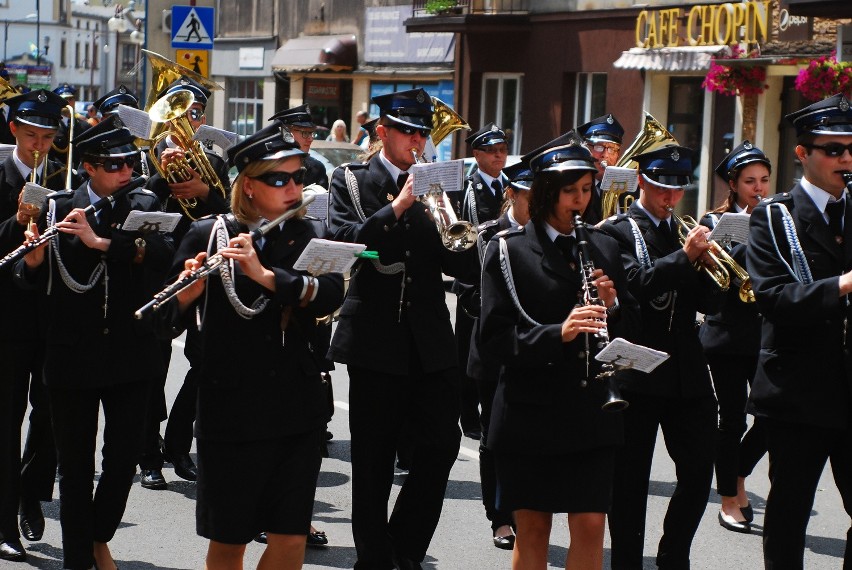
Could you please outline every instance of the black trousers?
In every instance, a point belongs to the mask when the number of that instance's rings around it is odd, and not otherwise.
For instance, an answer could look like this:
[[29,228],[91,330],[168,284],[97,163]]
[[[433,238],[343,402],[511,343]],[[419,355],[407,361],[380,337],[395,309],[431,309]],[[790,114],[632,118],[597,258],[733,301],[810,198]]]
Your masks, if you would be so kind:
[[616,459],[612,510],[609,517],[613,569],[641,569],[643,565],[643,551],[650,475],[658,428],[662,428],[667,450],[675,464],[677,480],[663,523],[663,535],[658,546],[657,565],[661,568],[688,569],[691,544],[706,507],[712,481],[716,431],[716,400],[711,396],[689,399],[674,398],[670,399],[626,392],[624,397],[631,404],[624,412],[625,445],[616,452]]
[[[93,542],[109,542],[113,537],[123,515],[140,456],[149,382],[139,382],[84,389],[62,387],[60,378],[49,385],[59,466],[60,516],[63,546],[64,568],[81,569],[93,566]],[[99,409],[102,403],[105,421],[103,436],[102,467],[96,491],[94,487],[96,442],[98,431]]]
[[480,402],[476,380],[470,377],[466,373],[472,335],[475,321],[464,309],[461,302],[457,302],[456,309],[455,334],[456,344],[458,354],[461,384],[461,400],[460,421],[463,432],[471,432],[480,430],[481,421],[479,408]]
[[160,435],[160,423],[167,418],[167,410],[165,394],[165,387],[172,348],[171,341],[161,341],[159,345],[160,355],[164,362],[163,373],[151,383],[149,393],[146,398],[147,405],[144,423],[143,449],[139,461],[139,467],[143,470],[157,470],[162,469],[164,460],[160,448],[160,443],[162,439]]
[[[459,428],[459,377],[456,368],[427,374],[414,365],[408,376],[390,375],[350,366],[350,424],[353,498],[352,509],[352,527],[357,556],[356,570],[393,569],[393,556],[419,561],[423,560],[439,520],[450,471],[457,457],[461,436]],[[400,431],[404,426],[411,448],[411,462],[389,520],[387,515],[390,493],[394,478],[394,463]]]
[[[44,344],[39,342],[0,342],[0,360],[3,364],[0,374],[0,532],[6,540],[15,540],[20,538],[17,522],[18,507],[21,497],[42,501],[51,501],[56,477],[56,453],[52,432],[49,399],[42,375],[44,359]],[[26,412],[28,397],[32,408],[23,459],[21,453],[21,430]]]
[[766,452],[766,437],[761,426],[756,421],[747,434],[746,407],[749,387],[753,379],[757,363],[757,355],[707,354],[719,408],[718,437],[716,456],[716,482],[719,495],[728,497],[737,496],[737,478],[750,475],[755,466]]
[[190,453],[193,439],[193,428],[196,415],[198,384],[198,368],[189,368],[183,383],[172,405],[164,436],[164,444],[166,452],[173,458],[178,455]]
[[476,379],[481,405],[481,411],[480,415],[482,436],[479,448],[480,477],[482,492],[482,499],[487,518],[491,523],[491,527],[493,531],[502,526],[513,524],[512,512],[497,509],[496,505],[497,487],[497,479],[495,458],[493,452],[487,448],[488,432],[493,405],[494,396],[497,388],[499,371],[485,366],[486,372],[483,378]]
[[[831,461],[832,472],[846,511],[852,517],[852,429],[834,430],[807,425],[763,418],[757,418],[767,434],[770,464],[769,471],[771,486],[765,509],[763,544],[765,566],[767,570],[789,570],[802,569],[803,565],[806,531],[811,512],[818,483],[827,460]],[[847,532],[843,569],[852,570],[852,527]]]

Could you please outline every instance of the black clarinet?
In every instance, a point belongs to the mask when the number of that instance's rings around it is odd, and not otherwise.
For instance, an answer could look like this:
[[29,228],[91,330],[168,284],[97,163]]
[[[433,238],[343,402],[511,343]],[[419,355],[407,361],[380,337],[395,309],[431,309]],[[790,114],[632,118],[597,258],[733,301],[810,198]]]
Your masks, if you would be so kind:
[[846,171],[840,173],[843,178],[847,189],[852,195],[852,172]]
[[[594,280],[593,273],[596,269],[589,249],[589,235],[586,225],[579,212],[574,212],[574,229],[577,241],[579,260],[581,268],[584,306],[595,305],[602,306],[604,302],[600,299]],[[628,402],[621,397],[620,390],[617,384],[615,375],[617,371],[616,367],[611,363],[603,363],[600,371],[595,379],[600,379],[606,382],[607,398],[601,409],[605,411],[621,411],[628,407]],[[597,340],[597,349],[604,349],[610,341],[608,330],[605,326],[593,335]],[[587,345],[586,358],[590,357]]]
[[[8,264],[14,263],[50,240],[60,232],[56,224],[46,227],[44,232],[39,235],[39,237],[22,245],[8,254],[0,260],[0,269]],[[99,212],[104,209],[107,205],[111,205],[120,197],[134,189],[145,184],[148,178],[147,176],[140,176],[130,180],[127,184],[123,186],[111,194],[86,207],[83,211],[85,216]]]

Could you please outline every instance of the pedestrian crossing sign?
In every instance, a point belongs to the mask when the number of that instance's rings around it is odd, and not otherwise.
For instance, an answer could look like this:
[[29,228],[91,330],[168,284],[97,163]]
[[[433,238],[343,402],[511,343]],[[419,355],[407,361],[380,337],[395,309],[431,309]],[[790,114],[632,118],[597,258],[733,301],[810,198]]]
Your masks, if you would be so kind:
[[214,18],[214,7],[182,6],[174,5],[172,9],[172,20],[171,47],[179,49],[204,49],[208,50],[213,48]]
[[176,62],[184,67],[190,69],[204,77],[209,77],[210,50],[192,50],[176,49]]

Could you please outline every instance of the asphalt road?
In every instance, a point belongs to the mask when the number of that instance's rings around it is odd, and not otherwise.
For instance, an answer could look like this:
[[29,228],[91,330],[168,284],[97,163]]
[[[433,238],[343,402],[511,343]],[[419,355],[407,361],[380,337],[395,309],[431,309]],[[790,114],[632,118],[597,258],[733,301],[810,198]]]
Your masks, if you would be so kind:
[[[207,542],[195,534],[195,484],[178,479],[169,465],[163,470],[170,487],[164,491],[151,491],[134,484],[123,521],[110,546],[121,570],[144,570],[155,569],[186,570],[203,568]],[[426,558],[423,568],[463,570],[510,568],[512,554],[492,547],[490,527],[481,504],[476,441],[463,438],[457,461],[451,473],[441,520]],[[336,412],[328,428],[334,433],[328,460],[324,458],[318,484],[313,520],[316,527],[327,532],[331,545],[321,549],[307,549],[304,568],[353,568],[355,553],[351,532],[351,501],[348,418],[348,378],[344,368],[333,372]],[[761,537],[764,504],[768,493],[767,458],[763,459],[747,483],[756,515],[753,534],[743,535],[723,530],[717,522],[718,498],[714,490],[692,548],[692,568],[733,570],[762,568]],[[806,569],[841,569],[849,520],[842,505],[828,466],[819,487],[808,531],[805,565]],[[653,568],[664,512],[675,483],[674,468],[660,436],[655,455],[648,509],[644,568]],[[25,543],[30,559],[25,563],[0,562],[1,569],[33,567],[52,570],[63,568],[58,500],[44,504],[47,526],[42,542]],[[563,567],[569,541],[566,516],[555,515],[548,557],[551,568]],[[169,404],[176,396],[187,368],[179,339],[176,343],[167,386]],[[265,546],[253,542],[247,547],[246,568],[254,568]],[[253,485],[251,472],[233,485]],[[394,487],[394,497],[406,475],[398,473]],[[605,544],[605,568],[609,560],[609,536]],[[454,296],[447,296],[453,314]]]

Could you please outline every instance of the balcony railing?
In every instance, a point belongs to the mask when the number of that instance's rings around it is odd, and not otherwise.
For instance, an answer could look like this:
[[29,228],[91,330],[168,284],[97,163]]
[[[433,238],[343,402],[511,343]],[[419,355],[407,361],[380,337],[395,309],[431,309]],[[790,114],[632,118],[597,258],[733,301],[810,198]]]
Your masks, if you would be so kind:
[[426,7],[429,2],[428,0],[413,0],[412,4],[414,17],[445,16],[475,14],[500,14],[527,13],[529,0],[456,0],[455,5],[444,12],[440,13],[427,12]]

